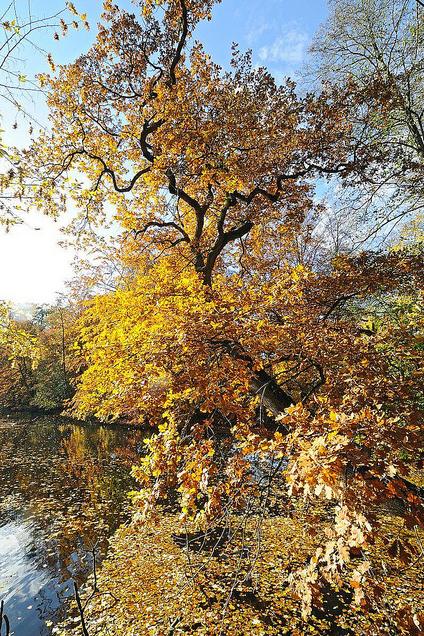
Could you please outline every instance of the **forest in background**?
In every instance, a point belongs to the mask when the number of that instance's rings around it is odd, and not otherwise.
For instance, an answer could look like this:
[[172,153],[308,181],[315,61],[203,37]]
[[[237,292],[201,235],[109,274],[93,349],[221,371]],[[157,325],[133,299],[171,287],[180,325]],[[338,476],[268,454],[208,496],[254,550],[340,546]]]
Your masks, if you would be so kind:
[[[424,7],[413,0],[333,0],[327,22],[315,38],[303,90],[290,79],[280,83],[234,44],[228,68],[219,67],[192,36],[199,21],[212,18],[213,0],[141,0],[134,3],[134,14],[107,0],[94,45],[73,63],[60,66],[49,56],[50,72],[37,76],[49,107],[50,129],[33,131],[27,149],[3,149],[10,166],[1,175],[3,224],[19,223],[19,210],[29,206],[57,219],[75,209],[67,237],[96,257],[80,263],[67,299],[39,310],[28,321],[15,320],[7,304],[0,307],[0,405],[7,409],[62,409],[77,418],[151,426],[145,454],[132,470],[140,488],[133,493],[134,523],[118,533],[101,585],[125,588],[125,599],[112,610],[95,585],[86,628],[88,634],[276,634],[287,633],[420,634],[424,630],[423,551],[423,285],[424,109]],[[71,3],[67,3],[77,26],[86,20]],[[16,28],[6,21],[6,34]],[[62,20],[63,36],[70,27]]]

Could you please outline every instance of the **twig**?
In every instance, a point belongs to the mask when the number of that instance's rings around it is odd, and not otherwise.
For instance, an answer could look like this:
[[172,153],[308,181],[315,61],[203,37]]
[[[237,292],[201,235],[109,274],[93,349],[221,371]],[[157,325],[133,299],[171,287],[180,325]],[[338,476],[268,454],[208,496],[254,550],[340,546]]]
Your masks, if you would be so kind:
[[169,626],[168,636],[174,636],[175,630],[177,626],[181,620],[180,617],[176,617],[175,619],[170,622],[170,628]]
[[86,626],[85,621],[84,614],[84,610],[81,603],[81,599],[79,593],[77,584],[75,581],[73,582],[74,588],[75,598],[76,600],[80,616],[83,635],[85,636],[89,636],[89,633]]

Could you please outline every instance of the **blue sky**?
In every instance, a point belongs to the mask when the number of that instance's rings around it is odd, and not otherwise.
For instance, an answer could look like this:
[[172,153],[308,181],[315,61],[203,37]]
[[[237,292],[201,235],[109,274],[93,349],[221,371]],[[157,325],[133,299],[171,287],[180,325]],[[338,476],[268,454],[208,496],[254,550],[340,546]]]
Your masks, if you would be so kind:
[[327,3],[323,0],[247,0],[243,2],[239,0],[226,0],[214,9],[214,21],[202,23],[198,29],[199,39],[205,43],[206,47],[216,61],[225,66],[228,60],[228,54],[231,42],[237,41],[242,49],[252,49],[255,63],[266,65],[279,80],[285,74],[293,75],[298,71],[307,54],[307,49],[313,35],[327,14]]
[[[237,42],[242,49],[252,48],[255,62],[266,65],[278,77],[284,74],[292,74],[296,72],[306,56],[308,45],[318,26],[325,20],[328,10],[327,0],[223,0],[220,4],[216,5],[213,12],[213,21],[200,23],[195,36],[202,41],[214,60],[224,66],[228,63],[231,42]],[[51,49],[56,57],[64,61],[70,61],[89,44],[95,33],[94,27],[90,33],[74,34],[58,43],[47,42],[46,47]],[[74,3],[81,12],[86,12],[92,25],[96,26],[102,3],[98,0],[78,0]],[[32,0],[33,11],[39,14],[53,13],[61,4],[56,0]],[[120,1],[120,5],[136,10],[129,0]],[[0,5],[6,0],[0,0]]]
[[[242,50],[252,49],[254,62],[268,67],[279,82],[286,74],[295,77],[305,60],[311,39],[319,26],[327,16],[328,9],[326,0],[225,0],[214,8],[213,20],[199,25],[196,35],[216,62],[225,67],[229,60],[231,42],[237,42]],[[56,292],[63,291],[65,281],[72,276],[71,262],[73,254],[57,245],[61,238],[58,224],[37,214],[27,216],[24,224],[14,228],[7,234],[0,230],[0,298],[18,302],[53,302]],[[101,0],[73,0],[79,12],[86,12],[93,27],[91,31],[71,32],[69,36],[56,42],[51,35],[37,40],[44,48],[52,53],[55,60],[64,63],[72,60],[87,49],[95,36],[95,26],[101,10]],[[62,0],[31,0],[33,14],[39,17],[53,14],[63,6]],[[29,50],[26,57],[22,51],[24,71],[29,77],[44,70],[42,59]],[[17,131],[7,129],[15,114],[4,112],[2,103],[3,116],[0,127],[6,128],[6,139],[18,143],[25,138],[25,126],[20,127]],[[34,108],[38,116],[43,115],[44,109],[42,103],[36,102]],[[18,0],[17,4],[24,10],[29,0]],[[119,3],[135,10],[130,0],[124,0]],[[0,0],[0,13],[7,5],[9,0]]]

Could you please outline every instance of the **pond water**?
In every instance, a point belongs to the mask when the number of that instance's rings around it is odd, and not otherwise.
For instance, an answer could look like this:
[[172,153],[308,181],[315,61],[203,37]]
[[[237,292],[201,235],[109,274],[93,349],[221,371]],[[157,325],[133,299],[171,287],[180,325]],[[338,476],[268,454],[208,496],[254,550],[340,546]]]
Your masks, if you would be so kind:
[[0,600],[4,600],[5,610],[15,636],[47,636],[66,613],[66,599],[73,594],[73,579],[81,586],[92,570],[92,549],[96,545],[96,556],[99,561],[106,551],[108,537],[129,515],[128,491],[134,487],[130,474],[130,466],[136,462],[143,446],[143,433],[134,429],[70,423],[60,418],[9,418],[0,416]]

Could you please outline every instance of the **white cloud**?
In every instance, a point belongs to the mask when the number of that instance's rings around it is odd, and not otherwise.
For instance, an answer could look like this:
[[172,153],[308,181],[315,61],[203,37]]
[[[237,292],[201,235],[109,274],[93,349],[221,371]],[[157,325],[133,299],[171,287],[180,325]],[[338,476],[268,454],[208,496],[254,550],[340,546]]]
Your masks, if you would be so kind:
[[291,28],[284,33],[280,35],[269,45],[261,47],[259,51],[259,57],[262,62],[267,63],[276,63],[299,64],[304,60],[307,50],[309,39],[308,34],[304,31],[299,30],[295,28]]
[[251,25],[248,29],[246,33],[246,40],[249,46],[250,46],[257,42],[266,32],[270,30],[270,25],[265,22],[260,23],[255,23]]

